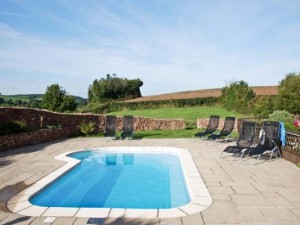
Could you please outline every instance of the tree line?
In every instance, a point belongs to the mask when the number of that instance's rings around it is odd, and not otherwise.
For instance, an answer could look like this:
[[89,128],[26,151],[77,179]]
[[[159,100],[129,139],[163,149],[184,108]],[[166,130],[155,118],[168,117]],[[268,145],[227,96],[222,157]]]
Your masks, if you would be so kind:
[[254,92],[248,85],[245,81],[238,81],[234,82],[229,85],[222,88],[222,94],[221,101],[224,107],[229,110],[237,112],[243,114],[253,114],[257,116],[266,116],[276,110],[285,110],[292,114],[300,114],[300,73],[288,73],[284,79],[279,82],[278,89],[278,94],[275,96],[258,96],[256,97]]

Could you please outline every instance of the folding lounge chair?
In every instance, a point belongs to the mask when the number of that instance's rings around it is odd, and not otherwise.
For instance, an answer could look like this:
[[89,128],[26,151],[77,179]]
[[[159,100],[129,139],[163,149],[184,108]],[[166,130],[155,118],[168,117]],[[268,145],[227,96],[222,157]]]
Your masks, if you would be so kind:
[[117,120],[116,116],[112,115],[107,115],[105,119],[105,125],[104,136],[107,137],[113,137],[113,139],[116,139],[117,125]]
[[270,156],[269,160],[271,160],[273,155],[273,154],[277,152],[277,157],[281,157],[281,155],[278,145],[277,147],[277,143],[279,139],[279,122],[273,121],[264,121],[263,123],[263,127],[260,133],[260,137],[259,144],[255,147],[249,147],[247,151],[243,152],[242,156],[242,158],[244,154],[247,154],[247,156],[256,157],[257,156],[259,160],[262,154],[270,154]]
[[196,133],[195,136],[200,137],[200,139],[207,139],[208,135],[212,134],[217,130],[219,123],[219,116],[217,115],[211,115],[209,121],[209,123],[205,131],[203,132]]
[[134,139],[134,117],[129,115],[127,115],[123,117],[123,126],[121,135],[120,139],[124,139],[128,137],[132,139]]
[[211,139],[216,141],[223,140],[226,142],[228,141],[231,135],[234,128],[235,122],[236,117],[226,117],[225,120],[224,126],[220,133],[218,134],[212,134],[208,136],[208,139]]
[[250,147],[253,143],[255,135],[256,129],[256,124],[255,122],[247,121],[243,121],[241,131],[239,135],[239,138],[235,146],[229,146],[222,151],[220,158],[222,158],[223,153],[228,153],[235,154],[236,157],[243,149],[246,149]]

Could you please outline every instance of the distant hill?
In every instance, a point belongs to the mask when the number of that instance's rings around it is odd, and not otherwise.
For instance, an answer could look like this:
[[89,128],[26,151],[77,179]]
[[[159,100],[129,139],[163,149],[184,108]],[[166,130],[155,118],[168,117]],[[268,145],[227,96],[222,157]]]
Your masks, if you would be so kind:
[[[20,100],[24,102],[29,102],[31,100],[37,100],[41,101],[43,97],[43,94],[17,94],[15,95],[0,95],[0,98],[2,98],[6,101],[8,101],[10,99],[14,102],[18,100]],[[75,97],[76,104],[82,105],[87,103],[87,99],[85,99],[81,97],[77,96],[72,96]]]
[[[148,96],[143,97],[125,101],[126,102],[132,102],[153,101],[167,100],[176,99],[191,99],[195,98],[214,97],[220,97],[221,95],[221,88],[218,88],[214,89],[207,89],[190,91],[180,92],[170,93],[158,95]],[[277,95],[278,93],[278,86],[254,86],[252,87],[251,87],[257,96],[272,95]]]

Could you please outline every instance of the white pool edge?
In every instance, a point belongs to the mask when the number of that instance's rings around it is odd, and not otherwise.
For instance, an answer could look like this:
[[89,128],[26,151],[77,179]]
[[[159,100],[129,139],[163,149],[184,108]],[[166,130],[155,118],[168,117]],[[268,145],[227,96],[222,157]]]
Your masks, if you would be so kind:
[[[111,218],[172,218],[185,216],[201,212],[207,208],[212,204],[212,198],[206,187],[206,186],[188,150],[187,149],[171,147],[139,147],[121,146],[119,147],[108,147],[76,150],[61,154],[55,157],[55,159],[67,162],[67,163],[55,171],[46,176],[13,197],[8,201],[7,206],[8,209],[15,213],[26,216],[33,216],[74,217]],[[35,194],[72,168],[78,164],[81,161],[67,156],[72,153],[89,150],[101,150],[102,148],[104,152],[126,152],[141,152],[141,148],[143,152],[159,153],[160,152],[177,154],[181,162],[184,175],[191,200],[188,204],[176,208],[166,209],[137,209],[97,208],[86,208],[64,207],[43,207],[31,204],[28,199]]]

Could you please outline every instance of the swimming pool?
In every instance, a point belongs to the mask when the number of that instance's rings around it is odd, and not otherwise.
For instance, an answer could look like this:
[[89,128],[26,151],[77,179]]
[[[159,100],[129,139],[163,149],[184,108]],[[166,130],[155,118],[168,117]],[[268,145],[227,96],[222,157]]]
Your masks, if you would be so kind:
[[124,208],[147,209],[163,209],[179,207],[189,203],[190,198],[183,173],[179,157],[176,153],[146,152],[131,151],[126,150],[122,151],[114,151],[106,152],[105,149],[99,150],[89,150],[70,154],[67,156],[80,160],[80,163],[57,180],[36,195],[30,198],[30,202],[35,205],[50,207],[63,207]]
[[[186,149],[171,147],[135,147],[124,146],[120,147],[109,147],[93,149],[78,150],[64,153],[55,157],[55,159],[66,162],[63,166],[38,181],[9,200],[7,206],[12,212],[26,216],[75,217],[103,217],[118,218],[122,217],[129,218],[169,218],[180,217],[193,214],[202,211],[210,206],[212,202],[212,198],[205,185],[188,150]],[[114,188],[119,189],[124,186],[130,187],[132,183],[126,178],[120,178],[125,169],[133,167],[143,160],[138,157],[144,155],[148,155],[150,159],[143,177],[152,177],[148,181],[136,183],[133,193],[124,193],[114,197],[116,201],[109,200]],[[143,201],[147,201],[146,205],[138,205],[137,201],[129,200],[131,203],[124,205],[120,199],[125,197],[136,196],[138,192],[143,193],[149,189],[149,185],[159,183],[155,174],[149,175],[148,170],[158,171],[162,170],[169,171],[167,175],[163,175],[163,181],[160,187],[164,189],[169,189],[169,192],[164,192],[163,201],[155,205],[151,205],[155,202],[160,202],[156,199],[149,204],[148,200],[157,198],[161,191],[158,187],[152,189],[153,192],[147,197],[142,197]],[[87,164],[88,167],[92,167],[89,161],[95,161],[94,164],[104,164],[115,172],[113,176],[103,173],[102,169],[91,169],[92,176],[86,176],[84,171],[81,177],[71,181],[67,186],[67,191],[55,193],[55,186],[60,184],[64,177],[71,177],[82,164]],[[99,185],[96,181],[95,176],[100,177],[110,176],[110,178],[105,185],[100,188],[109,195],[100,195],[109,197],[105,197],[99,206],[99,199],[92,204],[95,195],[89,195],[89,191],[78,191],[76,186],[90,182],[96,186],[90,185],[98,190]],[[73,200],[65,205],[54,201],[41,203],[36,200],[45,198],[42,195],[49,196],[53,199],[69,199],[65,197],[73,191],[77,192],[78,198],[71,197]],[[160,164],[164,161],[169,161],[171,165],[165,166],[159,169],[154,166]],[[173,178],[181,175],[182,183],[174,182]],[[174,170],[166,167],[172,167],[176,164],[181,166]],[[180,199],[174,200],[172,197],[173,192]],[[119,178],[125,182],[118,187]],[[88,196],[84,201],[82,196]],[[79,202],[85,203],[80,206]],[[135,176],[131,175],[129,177],[133,178]],[[90,158],[89,159],[89,155],[94,155]],[[87,158],[87,162],[83,161]]]

